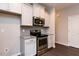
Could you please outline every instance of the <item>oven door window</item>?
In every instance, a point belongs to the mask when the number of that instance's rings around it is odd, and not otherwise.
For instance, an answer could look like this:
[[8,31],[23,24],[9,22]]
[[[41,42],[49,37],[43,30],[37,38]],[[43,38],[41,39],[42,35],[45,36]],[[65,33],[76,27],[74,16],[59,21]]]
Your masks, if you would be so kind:
[[47,48],[47,37],[45,38],[39,38],[38,41],[38,50],[43,50],[41,49]]

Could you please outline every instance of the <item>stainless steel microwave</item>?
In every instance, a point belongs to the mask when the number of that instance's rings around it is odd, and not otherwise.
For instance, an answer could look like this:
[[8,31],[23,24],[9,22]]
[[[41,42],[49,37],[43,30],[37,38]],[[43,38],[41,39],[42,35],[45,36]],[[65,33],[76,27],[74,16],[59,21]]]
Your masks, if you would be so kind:
[[33,26],[44,26],[45,23],[45,19],[43,18],[35,17],[34,15],[33,20]]

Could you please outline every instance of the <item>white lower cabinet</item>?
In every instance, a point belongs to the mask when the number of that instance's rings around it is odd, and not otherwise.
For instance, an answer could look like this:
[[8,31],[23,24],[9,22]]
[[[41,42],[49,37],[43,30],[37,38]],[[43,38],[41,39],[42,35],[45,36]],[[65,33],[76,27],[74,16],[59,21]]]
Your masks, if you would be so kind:
[[48,48],[52,48],[51,47],[55,48],[55,34],[50,34],[48,37]]
[[33,39],[25,40],[25,55],[28,56],[32,56],[36,54],[36,39],[35,38],[31,38]]
[[49,35],[48,38],[48,48],[54,47],[53,46],[53,35]]
[[30,38],[25,40],[21,40],[21,54],[24,56],[32,56],[36,55],[36,38],[34,37],[35,38]]

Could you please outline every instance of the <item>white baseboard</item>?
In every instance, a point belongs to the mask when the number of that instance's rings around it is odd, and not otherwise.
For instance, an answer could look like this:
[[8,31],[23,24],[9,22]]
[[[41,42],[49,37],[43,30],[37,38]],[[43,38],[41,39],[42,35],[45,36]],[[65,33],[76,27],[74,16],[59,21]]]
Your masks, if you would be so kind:
[[16,53],[16,54],[11,55],[13,56],[17,56],[22,54],[20,53]]
[[60,43],[62,42],[55,42],[62,45],[68,46],[68,44]]
[[[68,44],[61,43],[59,42],[55,42],[57,43],[65,46],[69,46]],[[78,48],[79,48],[79,47],[70,46],[71,47]]]

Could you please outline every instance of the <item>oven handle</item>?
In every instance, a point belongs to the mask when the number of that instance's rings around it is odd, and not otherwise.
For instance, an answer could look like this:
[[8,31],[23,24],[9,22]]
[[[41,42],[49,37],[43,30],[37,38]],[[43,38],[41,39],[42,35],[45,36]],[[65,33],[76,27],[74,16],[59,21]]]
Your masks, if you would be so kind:
[[49,37],[42,37],[37,39],[39,39],[39,40],[47,38],[46,39]]

